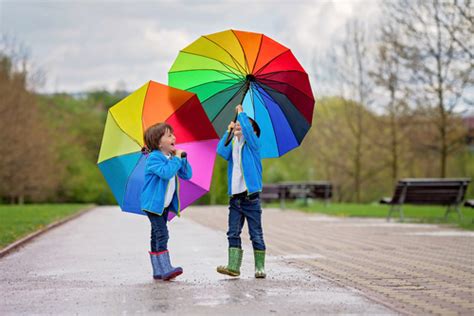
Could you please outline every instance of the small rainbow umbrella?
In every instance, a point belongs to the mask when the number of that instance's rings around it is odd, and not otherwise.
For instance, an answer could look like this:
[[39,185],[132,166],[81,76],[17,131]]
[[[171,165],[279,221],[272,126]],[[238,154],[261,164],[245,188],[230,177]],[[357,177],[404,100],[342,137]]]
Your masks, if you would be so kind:
[[[163,85],[153,81],[150,81],[109,109],[98,160],[98,166],[111,189],[118,203],[123,211],[140,214],[144,214],[140,207],[140,196],[144,181],[144,170],[147,156],[140,151],[144,144],[143,138],[144,132],[149,126],[159,122],[167,122],[173,127],[176,138],[176,147],[183,150],[187,153],[187,158],[193,169],[193,177],[189,180],[179,179],[180,192],[179,197],[182,210],[208,191],[210,186],[218,138],[196,95],[192,93]],[[174,218],[174,213],[170,212],[169,219]]]
[[288,48],[262,34],[232,30],[229,30],[201,37],[180,51],[168,74],[170,86],[196,93],[202,104],[217,133],[221,136],[235,115],[234,109],[237,104],[242,103],[245,112],[257,122],[261,128],[262,158],[278,157],[300,145],[311,125],[315,102],[307,74]]

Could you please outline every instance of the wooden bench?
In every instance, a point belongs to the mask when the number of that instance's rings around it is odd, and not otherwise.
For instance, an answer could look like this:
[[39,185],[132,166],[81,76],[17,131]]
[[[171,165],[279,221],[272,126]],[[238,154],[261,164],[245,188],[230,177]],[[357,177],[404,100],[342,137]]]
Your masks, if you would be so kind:
[[280,208],[284,209],[285,208],[284,199],[285,201],[286,192],[286,188],[285,187],[278,184],[264,184],[260,196],[260,198],[263,202],[280,201]]
[[280,200],[280,206],[283,210],[285,207],[285,200],[303,199],[306,206],[309,198],[316,199],[323,199],[327,205],[328,201],[332,198],[332,184],[327,181],[313,181],[311,182],[283,182],[275,184],[264,184],[261,196],[261,199],[265,202],[276,200]]
[[332,197],[332,184],[327,181],[313,181],[311,182],[284,182],[279,184],[286,187],[286,194],[285,198],[294,200],[297,199],[303,199],[306,206],[308,198],[315,199],[323,199],[327,203]]
[[464,199],[467,188],[470,182],[470,178],[448,179],[429,178],[425,179],[402,179],[398,181],[392,198],[384,198],[379,203],[391,205],[386,220],[390,221],[392,211],[398,211],[400,215],[400,220],[403,221],[404,217],[402,207],[403,204],[431,205],[443,205],[448,206],[444,217],[446,218],[450,212],[455,210],[458,214],[459,218],[462,219],[462,214],[459,207]]

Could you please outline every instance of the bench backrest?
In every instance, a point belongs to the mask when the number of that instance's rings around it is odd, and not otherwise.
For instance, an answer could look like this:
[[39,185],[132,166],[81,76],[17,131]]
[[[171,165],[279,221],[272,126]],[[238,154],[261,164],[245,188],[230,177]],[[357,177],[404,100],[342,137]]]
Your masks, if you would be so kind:
[[282,192],[284,188],[280,188],[280,185],[276,184],[264,184],[260,196],[261,199],[269,201],[270,200],[278,200],[282,196]]
[[391,204],[401,204],[405,203],[414,204],[454,205],[459,203],[464,199],[465,193],[470,182],[470,179],[464,178],[459,179],[405,179],[399,180],[396,186],[394,194],[392,199]]
[[322,181],[317,181],[313,182],[287,182],[276,184],[264,184],[261,196],[264,199],[277,199],[281,197],[290,199],[301,198],[319,198],[330,199],[332,196],[332,185],[330,182]]

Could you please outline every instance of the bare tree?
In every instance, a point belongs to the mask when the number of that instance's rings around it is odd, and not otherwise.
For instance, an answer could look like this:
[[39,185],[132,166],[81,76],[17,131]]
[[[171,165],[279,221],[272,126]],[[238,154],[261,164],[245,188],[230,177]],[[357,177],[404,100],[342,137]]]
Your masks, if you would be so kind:
[[373,139],[374,144],[378,145],[387,157],[389,167],[392,187],[399,178],[404,162],[403,151],[406,146],[406,138],[410,121],[410,117],[407,104],[405,101],[407,94],[405,86],[407,82],[407,76],[400,64],[400,58],[396,52],[396,47],[399,35],[397,29],[391,24],[382,18],[380,30],[377,40],[377,45],[374,56],[372,68],[368,71],[376,86],[377,100],[377,107],[383,111],[375,123],[379,128],[380,133],[377,137]]
[[[325,84],[330,85],[333,92],[340,96],[345,108],[341,113],[345,118],[344,125],[348,128],[349,134],[344,136],[346,144],[344,148],[340,148],[340,154],[350,158],[348,166],[338,166],[338,172],[346,172],[349,176],[353,185],[353,199],[357,202],[361,201],[361,194],[363,190],[363,183],[369,180],[382,170],[380,163],[377,159],[373,159],[374,149],[370,140],[368,127],[372,119],[368,108],[372,102],[371,93],[373,86],[372,80],[368,74],[368,68],[371,62],[370,51],[371,41],[367,30],[369,26],[356,19],[347,23],[343,40],[336,42],[325,64],[320,71],[332,74]],[[336,135],[340,126],[334,126]],[[341,138],[339,144],[344,143]]]
[[461,147],[463,134],[452,124],[461,110],[469,105],[469,101],[466,97],[467,86],[473,86],[474,80],[472,76],[473,66],[472,52],[474,48],[473,41],[472,14],[473,10],[471,1],[460,1],[454,0],[446,1],[401,0],[394,2],[386,2],[386,18],[400,34],[395,44],[395,51],[402,67],[411,73],[409,82],[411,99],[418,108],[418,112],[424,111],[436,128],[438,134],[432,139],[426,139],[419,145],[436,152],[439,157],[439,177],[445,177],[447,173],[447,161],[449,156]]

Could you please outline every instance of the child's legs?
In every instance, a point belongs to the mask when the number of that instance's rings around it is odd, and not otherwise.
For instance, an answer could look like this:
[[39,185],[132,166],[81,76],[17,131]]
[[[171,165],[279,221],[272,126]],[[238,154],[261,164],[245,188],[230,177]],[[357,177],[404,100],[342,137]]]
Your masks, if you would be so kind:
[[227,234],[229,247],[241,248],[241,240],[240,236],[244,222],[244,217],[241,211],[240,204],[240,200],[233,198],[230,201],[229,205],[228,228]]
[[249,230],[250,238],[252,242],[253,249],[258,250],[264,250],[266,249],[263,237],[262,221],[261,220],[262,210],[260,204],[260,200],[258,196],[257,198],[250,200],[246,199],[242,201],[241,207],[247,221]]
[[159,252],[167,250],[167,243],[169,238],[167,226],[168,209],[165,209],[162,215],[158,215],[150,212],[146,212],[147,215],[151,223],[151,252]]

